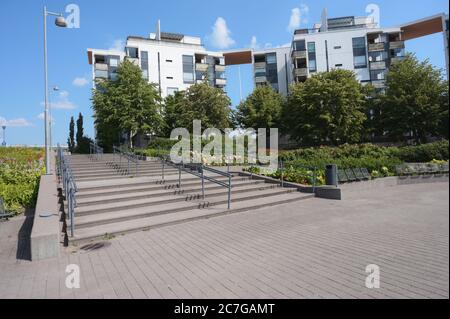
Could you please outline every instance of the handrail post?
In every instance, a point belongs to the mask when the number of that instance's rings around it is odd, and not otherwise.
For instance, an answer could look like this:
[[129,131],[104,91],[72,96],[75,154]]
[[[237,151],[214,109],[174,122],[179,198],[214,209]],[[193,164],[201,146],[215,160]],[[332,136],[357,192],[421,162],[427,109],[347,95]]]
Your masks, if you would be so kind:
[[230,210],[231,202],[231,175],[229,175],[228,178],[228,206],[227,204],[228,210]]
[[201,165],[200,167],[201,171],[201,175],[202,191],[202,198],[204,201],[205,197],[204,184],[204,175],[203,164],[199,164]]
[[178,188],[181,189],[181,166],[183,165],[183,161],[182,160],[180,165],[179,163],[179,179]]
[[165,160],[163,157],[162,162],[162,182],[165,183]]
[[280,160],[281,177],[281,186],[283,189],[284,185],[284,169],[283,162],[284,161]]
[[316,183],[316,176],[317,172],[316,171],[317,169],[314,165],[313,176],[313,192],[315,195]]

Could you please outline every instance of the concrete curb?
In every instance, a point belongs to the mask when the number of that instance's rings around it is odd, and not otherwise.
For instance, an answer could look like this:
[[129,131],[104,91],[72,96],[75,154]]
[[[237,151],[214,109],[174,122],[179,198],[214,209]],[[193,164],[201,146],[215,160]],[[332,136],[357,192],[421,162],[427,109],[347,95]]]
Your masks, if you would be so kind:
[[[33,226],[30,238],[31,242],[31,260],[38,260],[60,256],[60,217],[58,213],[57,181],[55,175],[42,175],[40,179],[39,191],[38,195]],[[44,214],[49,216],[43,218]]]

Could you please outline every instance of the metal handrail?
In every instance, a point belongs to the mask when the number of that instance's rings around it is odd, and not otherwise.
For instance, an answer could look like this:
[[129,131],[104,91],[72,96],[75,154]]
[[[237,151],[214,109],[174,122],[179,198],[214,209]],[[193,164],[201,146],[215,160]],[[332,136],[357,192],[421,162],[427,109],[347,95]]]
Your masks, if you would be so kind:
[[[114,166],[119,172],[123,170],[122,165],[122,158],[124,158],[126,163],[127,163],[126,169],[125,169],[127,174],[131,174],[130,173],[131,164],[133,163],[135,167],[135,176],[139,175],[138,174],[138,169],[140,157],[132,153],[128,150],[124,151],[122,147],[113,146],[113,162]],[[116,163],[116,154],[118,154],[119,164]]]
[[57,153],[57,172],[60,184],[61,183],[68,209],[68,217],[70,221],[70,236],[73,237],[75,228],[75,209],[77,206],[76,198],[75,194],[78,190],[77,186],[70,167],[70,164],[64,155],[62,148],[58,144]]
[[93,161],[93,159],[99,160],[104,152],[102,147],[98,146],[96,142],[94,141],[93,143],[91,140],[90,145],[90,157]]
[[[228,196],[227,207],[229,211],[231,204],[231,190],[232,186],[231,179],[233,175],[229,171],[229,167],[227,168],[228,172],[224,172],[219,170],[208,167],[201,163],[175,163],[166,156],[161,156],[160,159],[162,163],[162,178],[163,184],[165,181],[165,166],[168,165],[173,167],[178,168],[178,188],[182,189],[181,188],[181,171],[185,172],[200,178],[202,185],[202,195],[203,201],[205,198],[205,193],[204,184],[205,180],[212,182],[224,187],[228,188]],[[224,182],[210,176],[206,176],[204,173],[205,171],[220,175],[228,178],[228,182]]]

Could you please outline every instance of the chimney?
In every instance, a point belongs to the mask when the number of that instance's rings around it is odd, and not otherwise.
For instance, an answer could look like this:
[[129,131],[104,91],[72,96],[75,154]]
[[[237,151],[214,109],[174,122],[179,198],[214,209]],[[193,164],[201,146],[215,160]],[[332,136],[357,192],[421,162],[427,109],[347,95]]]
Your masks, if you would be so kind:
[[161,39],[161,28],[160,21],[158,18],[156,28],[156,40],[160,41]]

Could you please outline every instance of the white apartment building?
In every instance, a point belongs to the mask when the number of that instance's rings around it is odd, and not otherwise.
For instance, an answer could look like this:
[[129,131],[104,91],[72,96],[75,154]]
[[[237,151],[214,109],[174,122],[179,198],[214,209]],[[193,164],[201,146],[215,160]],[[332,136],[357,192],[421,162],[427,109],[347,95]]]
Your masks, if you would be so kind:
[[92,67],[92,79],[115,79],[118,63],[126,59],[140,66],[144,78],[150,82],[157,84],[161,96],[165,97],[177,91],[185,90],[194,83],[207,80],[210,85],[215,87],[224,88],[226,84],[225,71],[225,60],[221,53],[208,51],[201,45],[201,38],[172,33],[159,32],[150,34],[148,38],[133,36],[129,36],[126,42],[125,51],[121,52],[109,50],[88,49],[88,59]]
[[146,37],[128,36],[124,52],[107,50],[88,49],[88,59],[92,67],[92,79],[104,78],[115,79],[118,64],[124,59],[128,59],[141,67],[144,77],[150,82],[157,84],[163,98],[177,91],[184,90],[194,83],[207,79],[210,85],[221,88],[226,87],[225,67],[229,65],[253,64],[254,86],[269,85],[284,96],[288,94],[290,84],[303,81],[314,74],[335,69],[353,70],[361,83],[370,83],[380,90],[383,90],[385,78],[390,66],[405,57],[405,41],[435,33],[443,32],[448,75],[448,15],[440,14],[390,28],[380,28],[371,17],[356,17],[352,16],[328,19],[325,9],[320,23],[315,23],[311,29],[299,29],[294,32],[291,47],[272,48],[262,50],[244,49],[221,52],[207,51],[203,46],[200,38],[173,33],[160,32],[160,26],[158,21],[157,31]]

